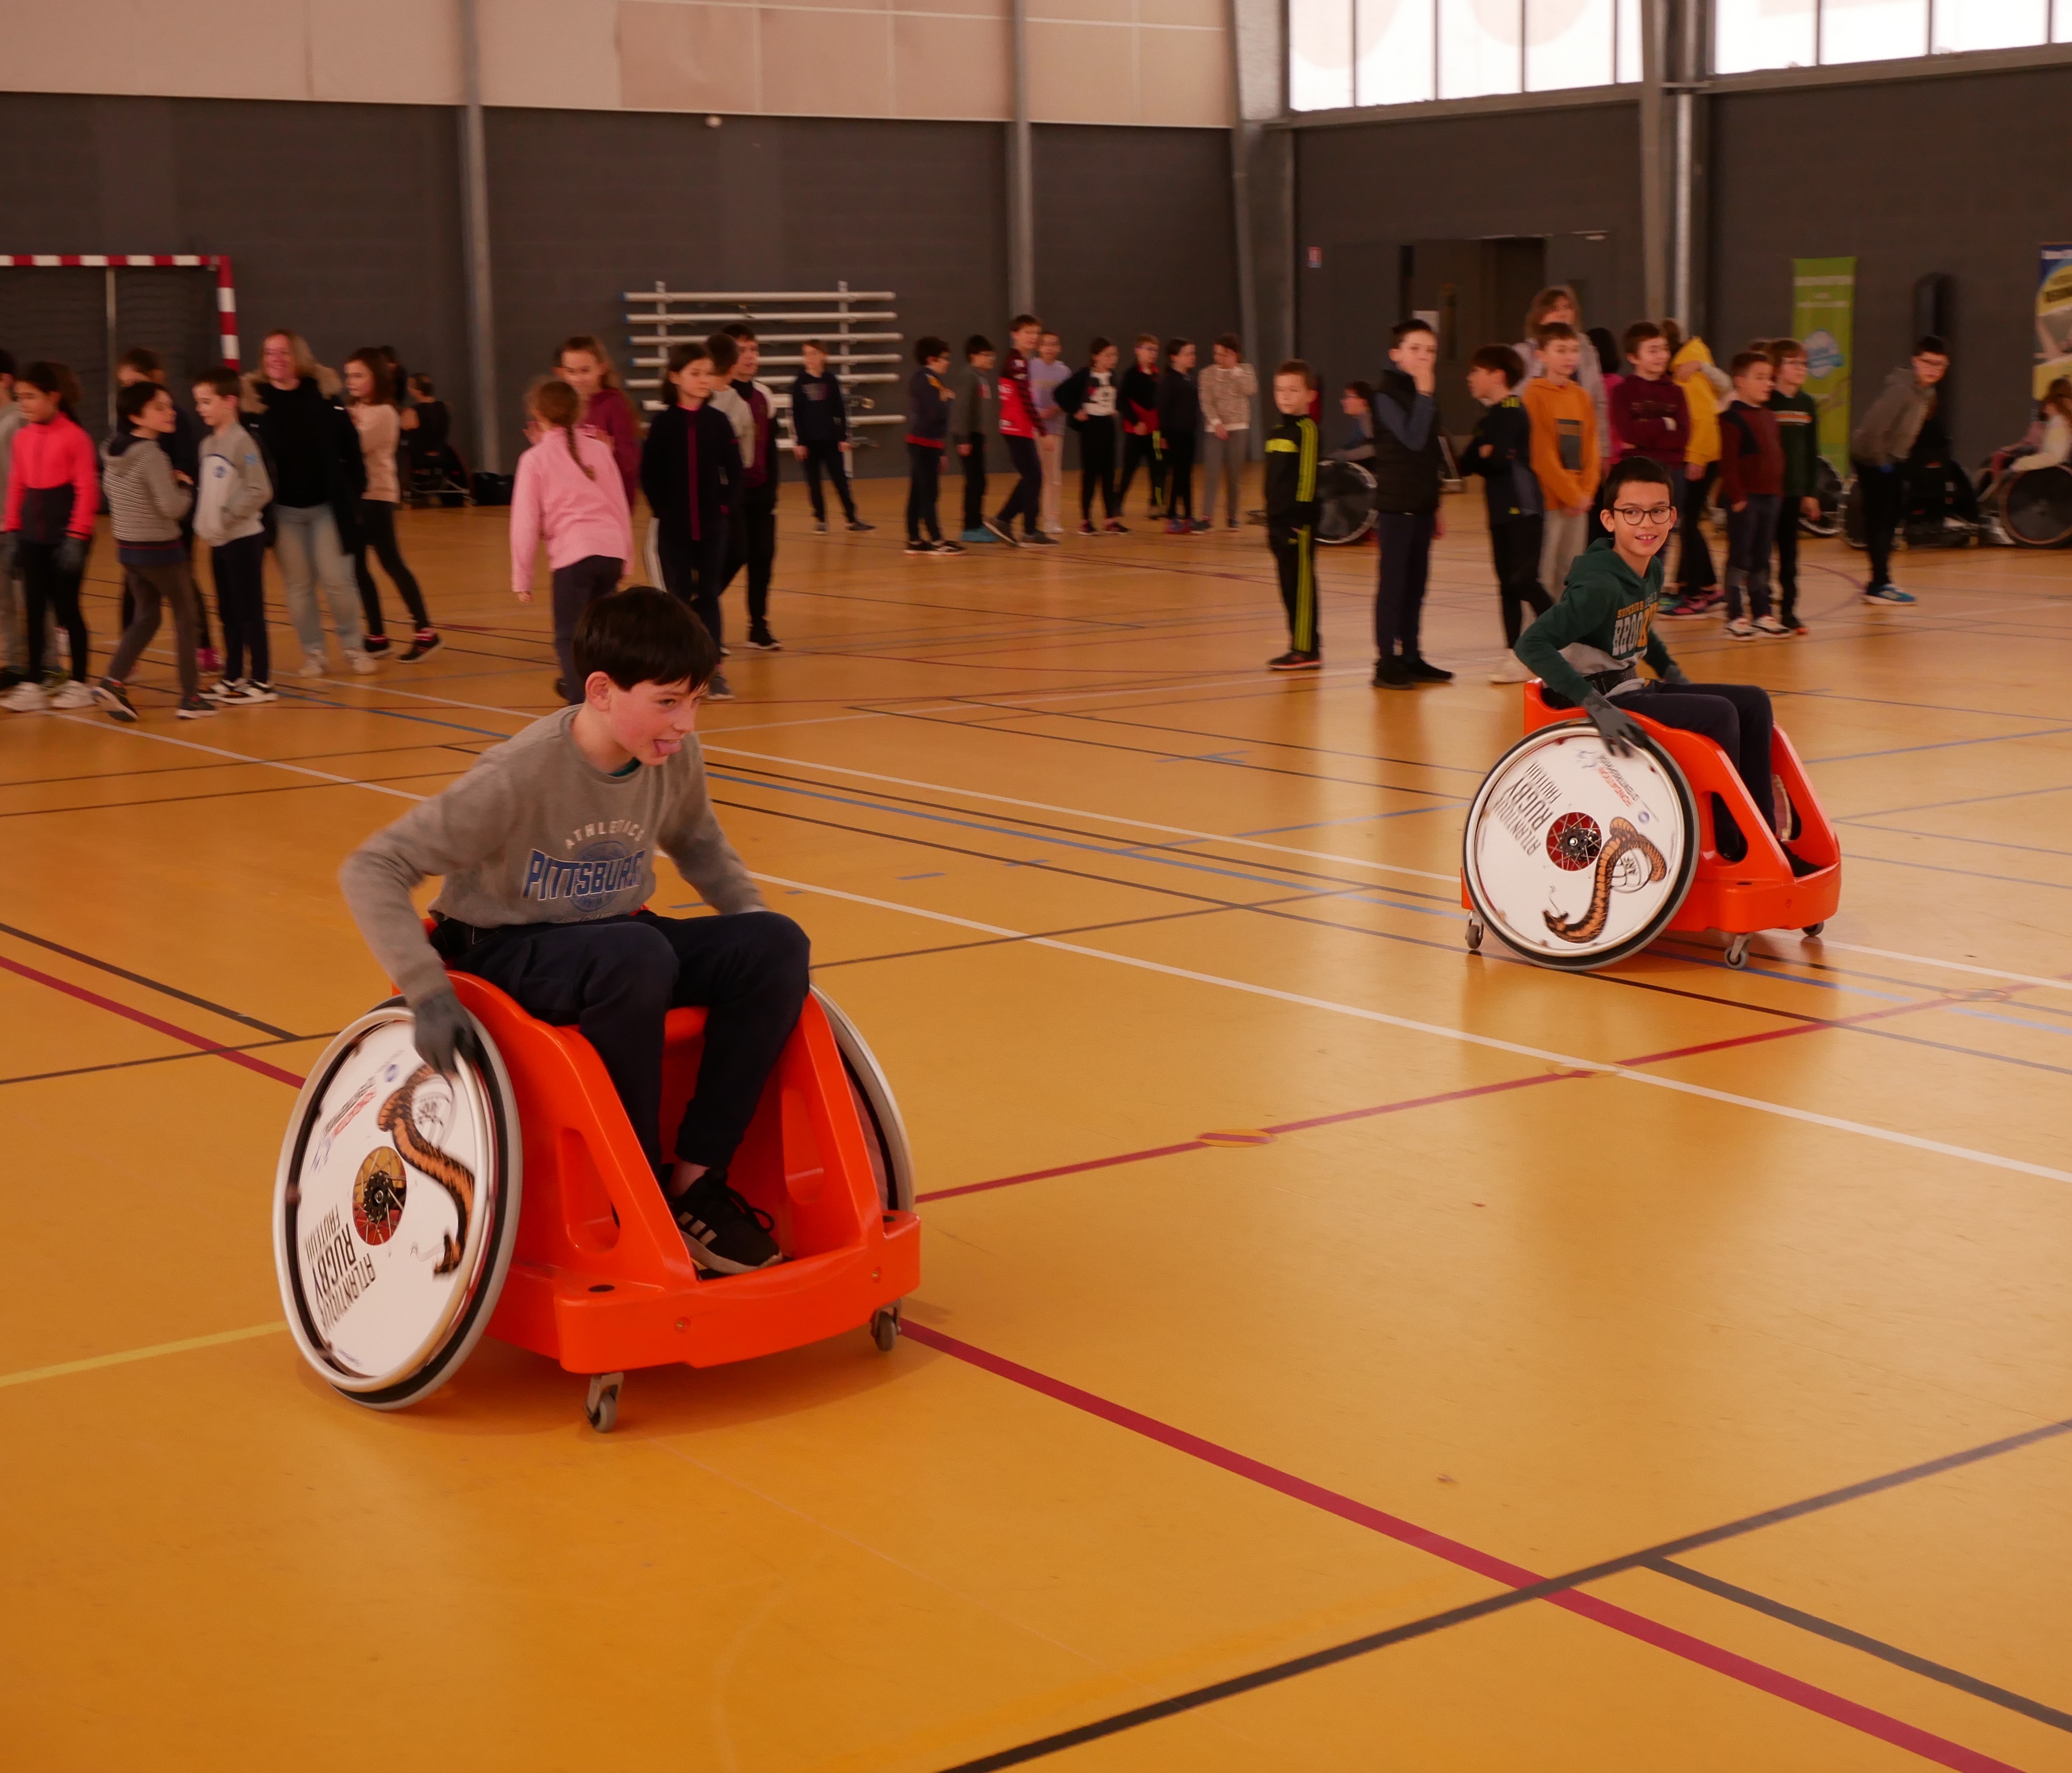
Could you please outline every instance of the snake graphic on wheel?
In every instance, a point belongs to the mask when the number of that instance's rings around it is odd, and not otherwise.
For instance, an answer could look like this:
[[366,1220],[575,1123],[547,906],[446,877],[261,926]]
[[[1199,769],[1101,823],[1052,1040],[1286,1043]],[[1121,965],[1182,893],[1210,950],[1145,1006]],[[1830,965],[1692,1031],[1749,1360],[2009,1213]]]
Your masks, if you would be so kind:
[[410,1164],[444,1188],[453,1200],[458,1218],[458,1236],[446,1233],[442,1256],[433,1271],[435,1275],[448,1274],[459,1266],[472,1215],[476,1183],[473,1171],[457,1159],[429,1143],[418,1131],[412,1110],[417,1090],[437,1075],[429,1064],[419,1066],[379,1110],[376,1125],[393,1136],[397,1151]]
[[[1581,919],[1572,919],[1551,911],[1542,913],[1548,929],[1562,940],[1577,944],[1592,942],[1602,932],[1607,920],[1614,888],[1631,891],[1664,878],[1668,865],[1659,849],[1625,818],[1612,818],[1601,847],[1596,851],[1596,866],[1589,908]],[[1646,870],[1644,880],[1636,877],[1643,864]],[[1550,854],[1556,847],[1550,836]]]

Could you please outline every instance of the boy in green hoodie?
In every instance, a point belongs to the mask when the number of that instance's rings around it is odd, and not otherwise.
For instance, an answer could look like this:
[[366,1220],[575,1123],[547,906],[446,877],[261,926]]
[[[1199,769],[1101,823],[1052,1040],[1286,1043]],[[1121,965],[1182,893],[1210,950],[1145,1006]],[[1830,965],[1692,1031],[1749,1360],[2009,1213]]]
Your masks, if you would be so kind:
[[[1675,489],[1667,469],[1647,458],[1630,455],[1615,467],[1608,479],[1601,520],[1605,530],[1573,564],[1563,599],[1535,621],[1517,643],[1516,655],[1542,681],[1549,706],[1581,708],[1614,753],[1626,755],[1643,733],[1629,709],[1663,725],[1710,737],[1726,751],[1766,821],[1775,820],[1770,756],[1773,718],[1768,693],[1757,685],[1693,683],[1672,659],[1654,625],[1663,590],[1663,549],[1676,527]],[[1729,820],[1718,831],[1722,854],[1731,862],[1746,853],[1745,842]],[[1656,674],[1654,681],[1640,679],[1634,662],[1642,656]],[[1793,856],[1794,873],[1812,871]]]

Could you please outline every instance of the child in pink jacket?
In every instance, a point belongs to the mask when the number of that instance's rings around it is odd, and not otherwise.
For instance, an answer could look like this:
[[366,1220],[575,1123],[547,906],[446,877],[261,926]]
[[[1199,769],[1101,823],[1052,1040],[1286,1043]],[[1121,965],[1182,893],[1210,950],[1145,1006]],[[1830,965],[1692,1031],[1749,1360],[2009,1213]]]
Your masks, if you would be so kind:
[[578,619],[590,603],[615,590],[632,553],[630,511],[611,445],[581,426],[582,398],[568,382],[549,378],[536,385],[528,397],[530,446],[520,459],[513,486],[511,524],[513,590],[520,602],[530,602],[536,549],[545,541],[551,576],[555,648],[561,673],[555,689],[568,703],[584,701],[584,686],[575,680],[571,641]]

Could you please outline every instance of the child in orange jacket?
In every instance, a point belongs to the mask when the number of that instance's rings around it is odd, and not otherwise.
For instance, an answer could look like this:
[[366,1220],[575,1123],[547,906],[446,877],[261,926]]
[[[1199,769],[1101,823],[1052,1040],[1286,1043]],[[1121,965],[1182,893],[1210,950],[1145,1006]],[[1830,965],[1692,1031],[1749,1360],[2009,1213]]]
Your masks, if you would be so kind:
[[1537,329],[1540,373],[1526,383],[1522,393],[1531,426],[1531,464],[1540,483],[1545,510],[1540,583],[1557,599],[1566,582],[1569,566],[1587,544],[1590,510],[1601,475],[1602,450],[1593,401],[1577,379],[1582,343],[1572,326],[1555,321]]

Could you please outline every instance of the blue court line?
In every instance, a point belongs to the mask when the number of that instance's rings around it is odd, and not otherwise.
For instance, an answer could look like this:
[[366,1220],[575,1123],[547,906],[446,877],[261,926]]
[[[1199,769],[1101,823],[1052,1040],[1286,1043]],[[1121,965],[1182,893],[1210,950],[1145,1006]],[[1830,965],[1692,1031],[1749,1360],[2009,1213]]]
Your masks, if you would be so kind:
[[2072,733],[2072,726],[2058,726],[2035,731],[1990,735],[1973,738],[1901,747],[1862,753],[1806,759],[1803,760],[1807,765],[1833,763],[1988,743],[2011,742]]
[[[2008,848],[2025,853],[2042,854],[2062,857],[2072,857],[2072,850],[2047,846],[2017,844],[2000,840],[1983,839],[1951,833],[1921,832],[1910,829],[1863,824],[1865,830],[1907,835],[1932,841],[1951,841],[1982,846]],[[1848,822],[1864,823],[1860,818]]]
[[279,692],[284,697],[311,705],[328,706],[336,710],[417,722],[467,732],[502,742],[515,736],[512,734],[471,727],[461,723],[403,710],[346,704],[336,699],[283,685]]
[[1960,807],[2053,793],[2072,792],[2072,783],[1997,794],[1967,796],[1945,801],[1875,810],[1870,812],[1837,817],[1836,823],[1860,822],[1874,818],[1955,806]]
[[[2063,883],[2037,880],[2024,877],[2005,876],[1991,873],[1852,852],[1846,859],[1852,863],[1873,863],[1909,868],[2060,891],[2072,891],[2072,886]],[[1868,827],[1873,831],[1881,828]]]
[[[1263,876],[1235,868],[1214,866],[1168,854],[1075,840],[945,814],[921,811],[738,774],[722,767],[708,765],[708,772],[739,786],[786,793],[841,805],[1100,855],[1112,859],[1132,859],[1285,890],[1294,884],[1287,877]],[[1398,910],[1425,910],[1422,906],[1395,905]],[[1373,903],[1393,905],[1393,901],[1375,899]],[[1034,866],[1025,862],[1011,866]]]
[[1393,812],[1378,812],[1335,820],[1330,820],[1240,832],[1234,836],[1248,839],[1306,830],[1348,825],[1352,824],[1443,810],[1470,804],[1466,797],[1447,801],[1442,804],[1412,808]]

